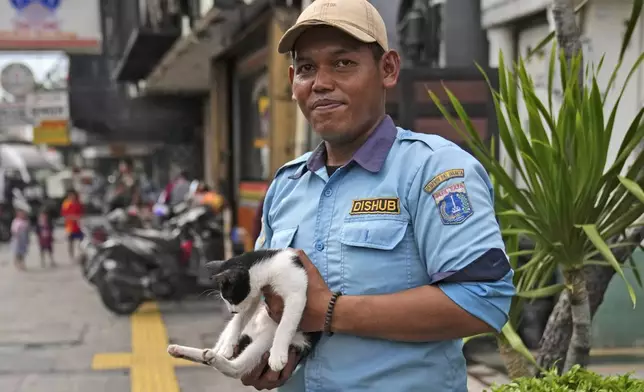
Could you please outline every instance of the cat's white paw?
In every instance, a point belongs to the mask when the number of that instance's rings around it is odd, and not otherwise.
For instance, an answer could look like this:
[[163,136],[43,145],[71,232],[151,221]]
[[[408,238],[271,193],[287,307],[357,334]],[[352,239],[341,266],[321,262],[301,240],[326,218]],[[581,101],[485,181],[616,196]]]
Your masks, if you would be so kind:
[[271,350],[270,355],[268,360],[268,364],[271,369],[276,372],[282,371],[288,362],[289,358],[288,351],[281,352],[277,350]]

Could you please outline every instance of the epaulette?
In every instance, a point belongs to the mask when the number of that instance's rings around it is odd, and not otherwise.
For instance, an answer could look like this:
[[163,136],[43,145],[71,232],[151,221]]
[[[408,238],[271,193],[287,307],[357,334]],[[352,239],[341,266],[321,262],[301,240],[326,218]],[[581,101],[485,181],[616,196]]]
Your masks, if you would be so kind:
[[398,139],[404,141],[420,141],[433,150],[448,146],[455,146],[454,143],[440,136],[436,135],[421,133],[413,132],[408,130],[400,129],[397,136]]
[[308,152],[286,163],[282,166],[279,168],[275,174],[274,178],[277,178],[281,173],[290,168],[292,168],[296,166],[300,166],[307,161],[310,156],[311,156],[312,152]]

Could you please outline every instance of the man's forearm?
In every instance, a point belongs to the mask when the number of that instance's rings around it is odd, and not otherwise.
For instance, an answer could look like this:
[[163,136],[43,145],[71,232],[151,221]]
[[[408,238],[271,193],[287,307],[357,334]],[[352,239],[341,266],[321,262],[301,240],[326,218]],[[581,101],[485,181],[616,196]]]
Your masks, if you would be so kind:
[[493,331],[492,327],[469,313],[456,304],[437,287],[433,286],[424,286],[393,294],[365,296],[343,296],[339,298],[335,306],[331,326],[333,332],[399,341],[416,342],[455,339]]

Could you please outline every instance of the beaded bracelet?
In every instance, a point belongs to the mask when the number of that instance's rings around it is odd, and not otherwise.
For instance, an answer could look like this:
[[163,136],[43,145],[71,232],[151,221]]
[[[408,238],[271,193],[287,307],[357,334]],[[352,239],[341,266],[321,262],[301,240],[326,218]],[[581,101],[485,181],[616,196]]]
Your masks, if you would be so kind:
[[337,300],[342,294],[339,290],[338,292],[334,292],[329,302],[325,317],[324,327],[324,331],[328,336],[332,336],[334,334],[331,330],[331,322],[334,309]]

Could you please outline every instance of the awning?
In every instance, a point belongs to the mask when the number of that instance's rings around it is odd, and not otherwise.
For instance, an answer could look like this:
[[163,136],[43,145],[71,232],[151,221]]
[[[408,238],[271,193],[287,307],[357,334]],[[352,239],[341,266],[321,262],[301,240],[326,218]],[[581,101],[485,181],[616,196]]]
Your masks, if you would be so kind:
[[213,8],[209,11],[198,21],[190,34],[179,39],[165,55],[146,80],[145,92],[151,94],[186,93],[208,93],[210,84],[210,67],[211,59],[226,49],[229,44],[235,40],[235,35],[242,26],[252,22],[269,7],[269,0],[257,0],[248,5],[241,5],[237,8],[229,10]]
[[124,82],[129,81],[134,82],[145,79],[177,40],[181,34],[180,29],[165,29],[155,30],[144,27],[138,27],[132,31],[128,40],[126,48],[115,70],[113,77],[119,82]]

